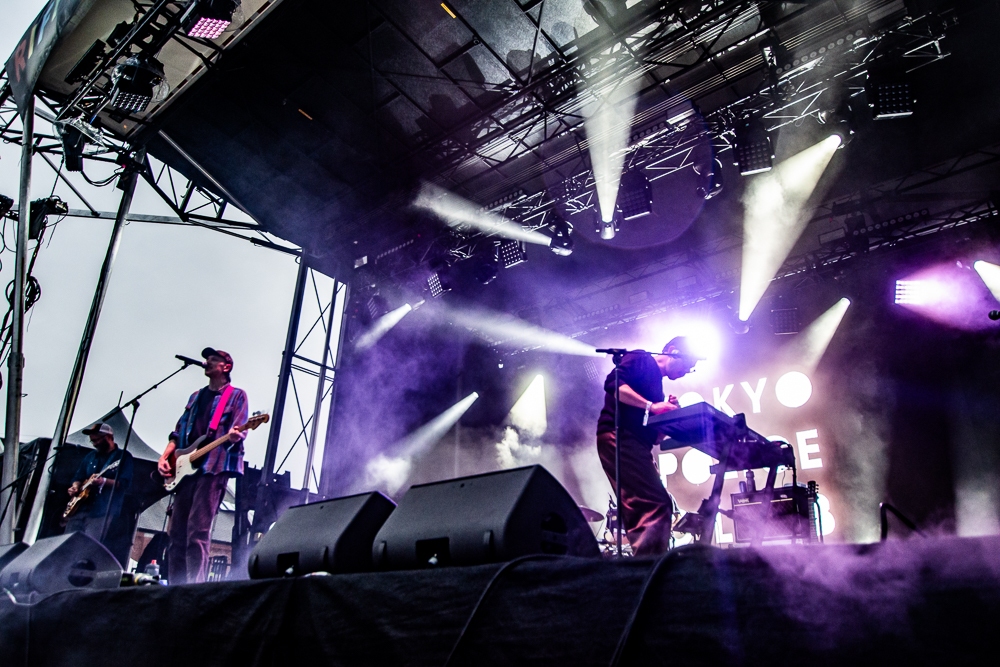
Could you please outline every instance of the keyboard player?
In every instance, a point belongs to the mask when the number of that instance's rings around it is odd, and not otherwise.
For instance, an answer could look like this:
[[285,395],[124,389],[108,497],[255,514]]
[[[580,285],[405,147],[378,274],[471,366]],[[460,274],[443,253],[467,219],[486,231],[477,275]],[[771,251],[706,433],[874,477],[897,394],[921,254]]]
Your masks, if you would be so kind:
[[[660,436],[657,430],[643,425],[645,414],[661,414],[679,407],[677,397],[664,394],[663,377],[676,380],[690,373],[702,358],[687,337],[674,337],[659,354],[637,351],[630,352],[625,355],[619,368],[619,386],[620,406],[619,417],[621,506],[623,523],[634,554],[638,556],[656,555],[668,550],[672,517],[672,502],[660,479],[653,461],[652,448]],[[615,480],[615,373],[613,369],[605,381],[605,402],[599,418],[597,430],[597,449],[604,469],[614,488]]]

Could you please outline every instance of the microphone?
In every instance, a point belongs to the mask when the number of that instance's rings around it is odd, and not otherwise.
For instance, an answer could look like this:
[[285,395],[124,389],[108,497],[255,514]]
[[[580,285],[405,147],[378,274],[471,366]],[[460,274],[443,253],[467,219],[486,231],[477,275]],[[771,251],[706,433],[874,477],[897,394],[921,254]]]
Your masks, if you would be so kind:
[[204,368],[205,366],[204,362],[188,357],[181,355],[175,355],[175,358],[184,362],[185,366],[192,365]]
[[628,352],[628,350],[623,348],[606,348],[602,349],[596,349],[595,352],[605,354],[615,355],[618,354],[624,354]]
[[993,310],[988,313],[988,315],[989,319],[994,321],[999,320],[1000,320],[1000,310]]

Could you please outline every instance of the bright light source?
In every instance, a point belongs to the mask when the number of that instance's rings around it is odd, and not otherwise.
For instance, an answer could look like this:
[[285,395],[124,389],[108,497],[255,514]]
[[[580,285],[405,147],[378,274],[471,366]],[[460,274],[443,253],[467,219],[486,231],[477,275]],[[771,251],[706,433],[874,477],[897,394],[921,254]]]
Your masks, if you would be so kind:
[[493,234],[515,240],[540,245],[549,246],[551,238],[540,232],[530,230],[499,215],[485,211],[477,204],[429,183],[424,183],[414,202],[414,206],[434,213],[450,226],[458,228],[467,225],[489,235]]
[[[620,182],[637,99],[639,80],[623,78],[613,82],[609,81],[595,82],[590,85],[590,91],[599,101],[585,119],[588,148],[595,180],[598,201],[602,223],[602,238],[613,238],[615,229],[609,224],[613,221]],[[598,90],[612,85],[610,92],[603,94]]]
[[189,8],[181,20],[181,28],[188,37],[210,39],[216,39],[228,28],[232,21],[234,12],[239,3],[238,0],[197,0],[190,4]]
[[810,372],[815,370],[828,347],[850,305],[849,299],[843,297],[804,329],[795,340],[791,342],[782,354],[782,359],[786,362],[795,364]]
[[154,58],[143,56],[131,56],[123,63],[116,66],[112,73],[113,88],[108,104],[111,108],[130,113],[139,113],[145,110],[152,100],[156,89],[164,80],[163,65]]
[[780,403],[786,407],[795,408],[803,406],[809,399],[812,393],[812,384],[808,377],[803,373],[796,371],[790,371],[781,376],[775,384],[775,390],[776,396]]
[[1000,266],[981,260],[975,262],[973,266],[984,282],[992,295],[1000,302]]
[[754,180],[750,185],[744,199],[745,214],[739,313],[739,320],[747,321],[775,275],[804,229],[808,219],[802,212],[837,147],[839,138],[830,137],[780,163],[769,173]]
[[919,280],[896,280],[894,303],[898,305],[909,305],[922,306],[935,305],[948,298],[948,287],[939,281],[927,279]]
[[356,350],[365,350],[371,347],[406,316],[413,309],[408,303],[404,305],[380,317],[372,324],[370,328],[359,337],[355,345]]
[[509,422],[524,434],[536,439],[544,434],[547,428],[547,416],[545,399],[544,378],[539,373],[532,381],[516,402],[508,415]]

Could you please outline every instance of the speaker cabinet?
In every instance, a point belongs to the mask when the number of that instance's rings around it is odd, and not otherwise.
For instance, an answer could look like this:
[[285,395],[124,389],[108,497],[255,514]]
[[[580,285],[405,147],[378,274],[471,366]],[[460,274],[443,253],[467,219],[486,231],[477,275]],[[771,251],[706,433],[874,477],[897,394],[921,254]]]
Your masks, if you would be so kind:
[[297,575],[320,571],[335,573],[368,571],[372,569],[371,553],[374,537],[395,508],[395,503],[377,491],[289,508],[255,546],[248,561],[248,573],[252,579]]
[[579,508],[561,484],[544,468],[538,465],[410,487],[375,539],[372,556],[378,569],[405,569],[452,565],[466,565],[505,561],[528,554],[555,554],[590,557],[599,556],[597,543]]
[[121,584],[122,569],[117,560],[103,545],[82,533],[76,532],[38,540],[10,562],[0,575],[0,586],[10,591],[19,599],[29,599],[32,595],[43,596],[64,590],[81,589],[107,589],[116,588]]
[[0,546],[0,574],[6,566],[6,565],[28,548],[28,545],[22,542],[16,542],[16,543]]

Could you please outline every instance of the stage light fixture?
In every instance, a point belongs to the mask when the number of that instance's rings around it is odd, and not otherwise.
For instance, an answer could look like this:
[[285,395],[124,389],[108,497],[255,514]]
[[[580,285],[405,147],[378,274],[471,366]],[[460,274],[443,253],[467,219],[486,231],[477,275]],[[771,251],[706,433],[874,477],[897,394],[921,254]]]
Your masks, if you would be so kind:
[[496,246],[492,246],[491,252],[476,254],[472,260],[474,264],[472,272],[473,276],[480,284],[487,285],[497,278],[499,269]]
[[571,235],[573,228],[571,224],[564,220],[558,218],[548,226],[548,230],[551,236],[550,248],[555,255],[564,256],[568,256],[572,254],[574,245]]
[[75,127],[69,124],[57,125],[57,130],[61,140],[66,170],[72,172],[81,172],[83,169],[83,151],[86,144],[86,136]]
[[894,304],[901,305],[928,306],[948,298],[947,289],[943,284],[933,280],[896,280]]
[[29,214],[29,231],[28,236],[29,240],[39,240],[47,219],[47,216],[51,214],[58,215],[65,215],[69,213],[68,204],[55,195],[48,198],[35,200],[30,203]]
[[649,181],[641,169],[633,169],[622,175],[617,198],[617,206],[620,211],[623,220],[631,220],[646,216],[652,213],[652,193]]
[[239,4],[238,0],[195,0],[181,18],[181,28],[188,37],[210,39],[216,39],[227,29],[232,22],[235,9]]
[[696,167],[694,170],[698,175],[703,177],[706,181],[696,187],[696,194],[706,200],[710,200],[723,191],[724,186],[723,177],[723,168],[721,160],[715,156],[704,170],[704,173]]
[[145,110],[152,100],[155,92],[155,88],[164,81],[164,73],[162,64],[152,57],[131,56],[126,61],[115,68],[112,74],[113,87],[109,104],[111,108],[128,113],[139,113]]
[[449,291],[450,288],[446,288],[441,279],[439,272],[435,271],[427,278],[428,287],[431,294],[432,298],[439,298],[444,292]]
[[866,85],[866,93],[873,118],[877,120],[908,117],[914,114],[915,101],[910,83],[902,73],[877,72],[870,72]]
[[770,138],[761,119],[755,116],[748,116],[741,119],[735,128],[736,144],[734,148],[735,164],[739,169],[741,175],[746,176],[772,170],[774,155]]
[[12,208],[14,201],[13,199],[5,195],[0,195],[0,218],[4,217],[9,213]]
[[507,269],[517,265],[526,261],[527,257],[526,248],[523,242],[515,240],[504,240],[499,243],[498,250],[498,255],[503,268]]
[[830,133],[830,140],[840,140],[835,148],[839,149],[849,144],[855,134],[855,125],[853,117],[853,110],[849,102],[845,101],[835,108],[822,111],[817,116],[819,122],[827,127]]
[[799,333],[800,325],[799,313],[797,308],[783,308],[781,309],[772,309],[770,312],[770,321],[773,333],[776,335],[789,335]]

